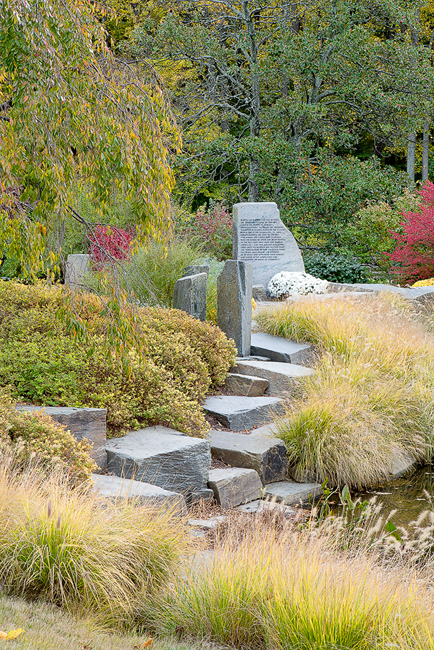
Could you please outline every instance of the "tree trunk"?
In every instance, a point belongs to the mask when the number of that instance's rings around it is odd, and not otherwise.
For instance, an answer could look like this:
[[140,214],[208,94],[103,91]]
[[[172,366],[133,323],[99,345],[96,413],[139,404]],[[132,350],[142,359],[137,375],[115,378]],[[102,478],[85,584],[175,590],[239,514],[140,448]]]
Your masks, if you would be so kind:
[[428,118],[424,123],[423,140],[423,150],[422,173],[422,181],[425,182],[429,179],[429,151],[430,131],[430,127]]
[[248,184],[248,192],[249,190],[248,198],[248,202],[258,202],[259,198],[259,187],[258,178],[260,170],[260,163],[258,159],[251,157],[250,160],[250,170]]
[[[251,88],[251,105],[250,109],[251,113],[249,127],[250,125],[250,136],[252,140],[260,135],[261,125],[260,115],[261,111],[261,93],[260,80],[258,66],[258,47],[256,39],[256,31],[253,16],[249,12],[247,0],[243,0],[243,13],[249,39],[249,60]],[[248,199],[249,202],[257,202],[259,199],[259,183],[260,161],[254,154],[250,154],[249,176],[248,183],[249,192]],[[256,20],[260,14],[255,13]]]
[[415,178],[415,163],[416,141],[416,135],[417,134],[413,133],[408,134],[407,155],[407,172],[411,181],[414,182]]

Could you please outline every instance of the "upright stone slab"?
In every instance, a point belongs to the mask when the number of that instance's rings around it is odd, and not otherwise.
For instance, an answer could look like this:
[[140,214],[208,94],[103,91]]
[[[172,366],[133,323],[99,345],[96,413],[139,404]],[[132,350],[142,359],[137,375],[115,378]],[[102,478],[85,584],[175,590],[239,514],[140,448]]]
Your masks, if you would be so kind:
[[193,317],[202,321],[206,321],[207,273],[199,273],[194,275],[190,275],[179,279],[175,285],[173,301],[173,307],[184,311]]
[[68,255],[65,267],[65,282],[70,288],[73,291],[80,288],[84,278],[90,269],[90,256],[87,254],[72,254]]
[[252,278],[253,270],[250,264],[233,260],[228,260],[217,280],[217,324],[226,335],[234,340],[239,356],[244,357],[250,355],[251,339],[252,305]]
[[251,263],[253,267],[253,285],[262,285],[267,288],[269,282],[274,275],[280,271],[305,272],[303,260],[297,244],[292,234],[281,221],[279,212],[276,203],[240,203],[233,206],[233,259]]
[[106,409],[90,408],[62,407],[47,407],[31,405],[25,405],[23,406],[16,406],[17,410],[33,413],[43,411],[48,415],[56,422],[66,427],[75,438],[79,441],[85,438],[93,444],[90,455],[101,469],[105,469],[107,464],[107,455],[105,450],[106,438],[106,417],[107,413]]
[[207,265],[189,265],[184,268],[182,278],[202,273],[206,273],[208,278],[209,274],[209,266]]

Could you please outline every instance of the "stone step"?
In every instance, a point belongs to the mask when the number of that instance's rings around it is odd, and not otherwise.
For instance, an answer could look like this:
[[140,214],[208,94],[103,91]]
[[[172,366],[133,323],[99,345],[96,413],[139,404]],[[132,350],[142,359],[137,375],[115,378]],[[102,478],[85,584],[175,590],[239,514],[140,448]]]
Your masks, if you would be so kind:
[[239,505],[244,504],[259,498],[261,494],[262,484],[258,474],[255,470],[233,467],[217,469],[210,470],[208,486],[213,490],[216,502],[224,508],[232,508]]
[[146,504],[152,507],[164,508],[183,516],[187,514],[187,508],[184,496],[182,494],[165,490],[157,486],[142,482],[123,479],[117,476],[92,474],[91,477],[94,483],[93,489],[98,495],[114,501],[121,499],[133,499],[140,505]]
[[314,347],[309,344],[300,344],[283,338],[260,332],[252,333],[251,340],[251,355],[259,355],[267,357],[272,361],[295,364],[302,366],[314,365]]
[[273,396],[287,396],[291,391],[291,385],[298,384],[300,380],[310,376],[316,372],[313,369],[293,364],[271,361],[254,361],[237,359],[236,364],[230,371],[239,374],[244,374],[263,378],[269,380],[269,387],[266,393]]
[[203,409],[225,426],[233,431],[247,430],[257,426],[272,422],[275,418],[284,413],[284,404],[279,398],[267,396],[256,397],[236,396],[213,396],[205,398]]
[[299,483],[288,481],[283,481],[279,482],[275,482],[270,485],[266,485],[266,495],[285,505],[304,504],[309,502],[310,498],[314,499],[322,494],[322,489],[320,484],[314,483]]
[[274,501],[260,500],[256,500],[247,504],[238,506],[237,505],[236,510],[250,514],[258,514],[270,511],[277,513],[281,513],[287,518],[292,518],[297,515],[297,509],[288,507],[281,503]]
[[252,376],[233,373],[229,373],[225,380],[225,387],[232,395],[253,397],[262,396],[269,386],[268,380]]
[[287,458],[286,447],[282,440],[265,436],[255,436],[223,431],[212,430],[209,435],[212,455],[232,467],[253,469],[257,472],[263,484],[285,480],[287,472]]
[[213,493],[207,486],[211,461],[210,444],[208,440],[191,437],[163,426],[155,426],[128,433],[126,436],[109,440],[106,445],[108,470],[123,478],[130,478],[155,485],[167,490],[182,493],[190,501],[196,501],[199,497],[209,498]]
[[79,441],[85,438],[93,444],[90,455],[99,467],[104,470],[107,464],[107,456],[105,448],[106,442],[106,409],[88,408],[60,407],[48,407],[29,405],[17,406],[17,410],[25,411],[33,413],[43,411],[48,415],[56,422],[66,427],[75,438]]

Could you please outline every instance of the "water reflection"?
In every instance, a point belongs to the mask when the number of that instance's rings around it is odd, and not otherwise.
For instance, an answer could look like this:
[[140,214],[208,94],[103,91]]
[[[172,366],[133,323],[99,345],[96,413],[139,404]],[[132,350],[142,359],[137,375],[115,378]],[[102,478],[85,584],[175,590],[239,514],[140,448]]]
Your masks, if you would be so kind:
[[[396,514],[391,518],[394,524],[400,526],[406,526],[411,522],[417,519],[422,512],[428,509],[434,509],[434,468],[430,466],[424,466],[408,477],[395,480],[380,486],[373,490],[357,494],[352,494],[353,499],[358,497],[364,500],[369,500],[376,495],[377,503],[383,505],[382,514],[387,515],[393,510],[397,510]],[[332,501],[337,511],[339,511],[338,501],[335,496]],[[432,498],[432,506],[430,500],[425,493],[425,490]]]

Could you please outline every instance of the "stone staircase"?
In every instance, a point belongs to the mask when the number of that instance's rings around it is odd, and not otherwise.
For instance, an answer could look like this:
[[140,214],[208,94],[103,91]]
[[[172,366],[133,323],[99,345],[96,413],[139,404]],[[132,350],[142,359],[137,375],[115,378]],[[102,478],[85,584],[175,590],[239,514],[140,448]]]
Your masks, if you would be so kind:
[[285,412],[283,397],[287,399],[302,380],[314,374],[314,370],[307,366],[315,360],[315,351],[312,345],[295,343],[282,338],[255,332],[252,336],[251,357],[239,358],[226,379],[225,389],[233,394],[206,398],[204,405],[205,411],[230,431],[211,430],[209,437],[212,457],[223,462],[228,468],[210,469],[209,484],[217,501],[226,507],[234,507],[254,501],[264,495],[285,505],[301,504],[321,494],[321,485],[311,483],[297,483],[287,479],[287,457],[285,444],[276,435],[275,419]]
[[[321,493],[320,485],[308,483],[302,484],[287,480],[287,457],[285,443],[276,437],[275,418],[285,413],[284,400],[301,381],[315,373],[308,365],[314,361],[315,352],[312,346],[297,344],[278,337],[258,333],[252,335],[252,356],[238,359],[227,378],[225,389],[232,394],[207,397],[204,403],[204,410],[228,430],[211,430],[207,439],[195,438],[162,426],[149,427],[131,432],[121,438],[106,439],[106,411],[102,409],[46,407],[45,411],[55,420],[64,425],[79,439],[88,438],[93,444],[92,455],[102,473],[93,475],[95,488],[101,496],[112,499],[135,498],[142,502],[164,505],[185,515],[187,503],[215,499],[224,509],[250,504],[248,511],[257,511],[259,505],[254,505],[266,495],[285,505],[302,504]],[[211,469],[211,457],[221,462],[222,467]],[[23,406],[19,408],[29,411],[39,410],[43,407]]]

